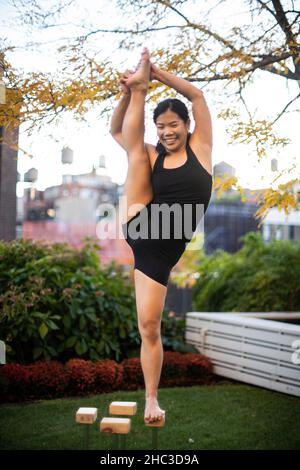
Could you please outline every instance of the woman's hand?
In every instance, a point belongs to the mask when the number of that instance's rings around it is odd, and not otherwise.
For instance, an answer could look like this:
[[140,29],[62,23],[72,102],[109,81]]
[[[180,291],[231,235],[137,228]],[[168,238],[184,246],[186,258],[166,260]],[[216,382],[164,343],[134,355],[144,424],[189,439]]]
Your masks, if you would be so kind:
[[120,81],[119,79],[119,84],[123,93],[126,94],[130,94],[130,88],[126,85],[126,81],[129,77],[130,75],[134,73],[134,71],[132,70],[127,69],[122,75]]
[[150,73],[150,79],[151,81],[155,79],[155,80],[159,80],[159,73],[160,71],[158,67],[156,66],[151,62],[150,61],[151,66]]

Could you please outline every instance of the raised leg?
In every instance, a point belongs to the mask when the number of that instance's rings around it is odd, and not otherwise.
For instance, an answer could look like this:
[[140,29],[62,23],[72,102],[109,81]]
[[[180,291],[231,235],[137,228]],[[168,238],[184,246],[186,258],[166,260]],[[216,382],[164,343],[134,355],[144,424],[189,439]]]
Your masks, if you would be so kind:
[[[140,204],[145,205],[153,199],[153,189],[151,179],[151,167],[148,154],[145,147],[144,140],[144,116],[145,94],[139,91],[131,92],[130,103],[126,112],[123,123],[122,133],[124,145],[126,149],[128,158],[128,169],[126,179],[124,185],[124,195],[126,198],[127,212],[124,216],[125,222],[134,216],[142,207],[133,208],[134,204]],[[132,206],[133,211],[128,212]]]
[[138,326],[142,341],[141,348],[141,362],[145,384],[145,396],[146,402],[144,418],[147,423],[159,420],[165,412],[159,407],[157,393],[160,379],[163,360],[163,348],[161,338],[161,319],[164,306],[167,289],[168,288],[150,278],[139,270],[135,269],[134,272],[135,281],[136,301],[138,320]]
[[129,213],[128,210],[135,204],[140,204],[145,205],[153,199],[153,189],[151,181],[151,167],[148,154],[145,146],[144,137],[145,126],[144,122],[145,118],[145,99],[148,87],[150,72],[150,67],[149,52],[145,49],[142,54],[140,62],[135,73],[130,75],[126,83],[131,92],[130,102],[123,120],[122,131],[123,144],[128,156],[128,171],[124,187],[124,195],[126,198],[127,212],[124,216],[125,222],[134,216],[142,207],[138,207],[133,212]]

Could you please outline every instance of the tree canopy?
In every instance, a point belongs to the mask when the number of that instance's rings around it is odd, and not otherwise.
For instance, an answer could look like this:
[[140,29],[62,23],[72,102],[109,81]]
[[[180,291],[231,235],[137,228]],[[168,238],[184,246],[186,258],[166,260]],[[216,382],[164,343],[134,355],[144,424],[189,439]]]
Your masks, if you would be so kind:
[[[7,88],[7,99],[0,112],[0,125],[13,126],[23,123],[28,134],[57,119],[64,113],[72,112],[77,119],[83,119],[87,111],[96,105],[101,105],[101,115],[109,114],[120,94],[118,82],[121,72],[114,58],[96,52],[91,45],[97,37],[116,40],[119,49],[131,49],[153,39],[158,45],[152,49],[152,60],[161,68],[177,74],[206,90],[216,92],[224,97],[218,104],[218,117],[226,121],[230,143],[242,143],[254,149],[258,159],[271,159],[273,150],[290,144],[289,136],[279,135],[275,125],[289,113],[298,111],[300,78],[299,11],[292,0],[239,0],[244,12],[238,23],[229,28],[213,22],[217,11],[221,15],[233,9],[237,2],[226,0],[199,2],[195,0],[115,0],[109,2],[122,12],[122,27],[103,28],[103,9],[94,23],[86,24],[83,17],[80,26],[85,25],[84,31],[61,42],[57,50],[58,69],[54,74],[41,71],[29,72],[12,67],[7,58],[13,55],[14,45],[5,40],[1,46],[1,62],[4,82]],[[35,0],[29,3],[22,0],[13,0],[12,4],[18,14],[19,27],[29,30],[44,30],[61,26],[68,17],[68,9],[76,7],[76,0],[59,0],[50,7],[47,2]],[[254,83],[271,74],[282,81],[282,88],[289,84],[293,95],[274,116],[261,115],[261,110],[254,109],[247,93]],[[256,197],[259,207],[257,215],[262,221],[270,208],[275,206],[288,212],[297,207],[298,195],[295,189],[296,177],[264,190]],[[220,194],[230,187],[237,189],[244,198],[243,190],[236,177],[214,177],[214,189]],[[152,81],[148,101],[155,102],[174,93],[158,82]],[[286,167],[282,173],[288,174],[294,169]],[[273,182],[280,179],[278,174]]]

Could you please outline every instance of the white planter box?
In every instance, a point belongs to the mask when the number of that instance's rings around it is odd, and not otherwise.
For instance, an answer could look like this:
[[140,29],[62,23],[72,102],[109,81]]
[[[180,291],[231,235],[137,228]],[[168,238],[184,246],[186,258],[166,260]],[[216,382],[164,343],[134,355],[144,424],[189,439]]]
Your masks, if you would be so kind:
[[[257,317],[262,316],[272,318],[272,314],[246,313],[221,313],[187,312],[186,317],[186,342],[193,345],[202,353],[211,359],[215,374],[296,396],[300,396],[300,325],[287,324],[283,322],[263,319]],[[300,313],[292,314],[292,318],[300,318]],[[279,314],[283,318],[289,314]]]

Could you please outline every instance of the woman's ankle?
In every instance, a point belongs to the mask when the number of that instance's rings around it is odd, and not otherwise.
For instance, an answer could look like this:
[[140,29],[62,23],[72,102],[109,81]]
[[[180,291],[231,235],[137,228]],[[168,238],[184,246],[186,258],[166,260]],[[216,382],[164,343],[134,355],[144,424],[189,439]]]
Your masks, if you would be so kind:
[[151,393],[147,394],[146,392],[145,397],[147,399],[155,399],[157,400],[158,396],[157,398],[157,393]]

